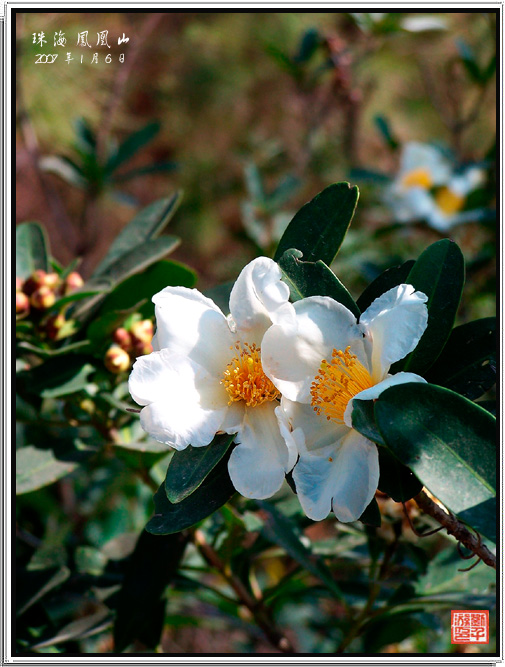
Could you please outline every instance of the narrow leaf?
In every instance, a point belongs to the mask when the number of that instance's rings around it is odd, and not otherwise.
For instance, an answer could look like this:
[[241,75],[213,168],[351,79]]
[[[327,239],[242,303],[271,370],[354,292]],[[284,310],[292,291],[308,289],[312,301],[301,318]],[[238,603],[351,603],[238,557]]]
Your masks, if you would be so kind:
[[149,240],[157,237],[168,223],[176,211],[182,198],[182,192],[178,191],[170,197],[156,201],[140,211],[128,224],[115,239],[105,257],[94,272],[93,277],[103,275],[109,267],[117,261],[121,256]]
[[108,160],[105,166],[105,171],[108,176],[120,166],[134,156],[139,150],[150,142],[158,133],[160,129],[160,122],[151,122],[136,132],[129,135],[119,146],[117,150]]
[[339,250],[354,214],[359,195],[358,188],[343,182],[329,186],[301,208],[289,224],[279,243],[274,259],[279,260],[286,250],[295,248],[301,251],[306,261],[313,261],[321,260],[329,266]]
[[49,271],[49,262],[46,233],[40,224],[33,222],[25,222],[16,226],[16,276],[26,280],[35,270],[40,269],[45,271]]

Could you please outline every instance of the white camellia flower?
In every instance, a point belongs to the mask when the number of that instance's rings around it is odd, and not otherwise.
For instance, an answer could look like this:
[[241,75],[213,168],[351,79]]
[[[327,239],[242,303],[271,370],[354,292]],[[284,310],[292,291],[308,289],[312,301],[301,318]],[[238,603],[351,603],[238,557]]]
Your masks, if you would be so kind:
[[345,522],[357,520],[374,497],[379,478],[378,452],[376,445],[352,428],[352,405],[355,398],[365,400],[377,398],[386,387],[407,382],[426,382],[420,376],[407,372],[388,375],[391,364],[407,355],[416,347],[427,325],[426,295],[417,291],[410,285],[402,284],[378,297],[361,316],[359,322],[347,308],[329,297],[309,297],[295,303],[296,321],[286,320],[272,326],[265,334],[262,345],[262,359],[265,372],[282,394],[281,406],[276,410],[282,432],[289,447],[297,447],[300,457],[293,471],[298,497],[307,516],[315,520],[324,519],[332,509],[339,520]]
[[404,223],[422,219],[438,231],[445,232],[456,224],[475,220],[475,211],[462,211],[467,197],[471,192],[484,183],[484,170],[474,165],[461,172],[455,172],[453,164],[440,150],[433,146],[416,142],[408,142],[403,148],[400,160],[400,169],[392,184],[385,190],[384,201],[392,208],[396,221]]
[[235,488],[244,496],[260,499],[269,497],[279,489],[287,472],[293,467],[297,454],[294,447],[287,446],[281,434],[275,412],[281,394],[261,369],[261,341],[266,330],[281,319],[294,322],[294,308],[288,301],[290,289],[280,280],[281,272],[275,261],[262,256],[247,265],[238,277],[230,296],[230,316],[226,317],[214,302],[195,289],[169,286],[154,296],[157,329],[153,342],[154,353],[136,359],[129,381],[129,390],[137,404],[144,406],[140,414],[141,426],[152,437],[180,451],[188,446],[201,447],[209,444],[217,432],[238,433],[237,442],[229,461],[229,473]]

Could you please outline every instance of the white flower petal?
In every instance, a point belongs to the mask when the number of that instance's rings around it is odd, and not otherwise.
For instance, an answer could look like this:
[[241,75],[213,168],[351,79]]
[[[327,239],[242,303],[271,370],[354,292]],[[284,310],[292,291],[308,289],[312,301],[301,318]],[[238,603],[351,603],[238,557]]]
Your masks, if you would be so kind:
[[400,174],[403,176],[411,171],[419,169],[426,169],[430,175],[433,185],[440,185],[446,183],[450,176],[451,172],[451,166],[448,160],[438,149],[431,145],[418,142],[408,142],[403,148],[401,157],[400,170]]
[[228,396],[219,381],[209,375],[205,369],[188,358],[173,354],[168,350],[164,349],[141,357],[134,364],[129,381],[129,389],[133,399],[140,405],[144,405],[140,415],[141,424],[145,431],[154,438],[177,449],[184,449],[187,445],[202,446],[209,444],[220,427],[226,415]]
[[186,356],[195,361],[215,375],[221,377],[232,356],[229,348],[235,341],[235,337],[231,332],[225,317],[215,303],[197,290],[183,287],[168,287],[152,297],[155,307],[157,329],[153,344],[153,349],[169,348],[173,352]]
[[272,323],[278,323],[285,320],[294,321],[294,313],[293,306],[289,302],[289,287],[281,281],[281,271],[277,263],[266,257],[259,257],[251,262],[243,269],[233,287],[230,296],[230,313],[242,338],[248,342],[260,345],[264,333]]
[[412,285],[403,284],[389,290],[376,299],[360,317],[360,324],[372,343],[372,379],[376,383],[382,380],[392,364],[410,353],[417,345],[426,328],[428,319],[428,313],[426,305],[427,296],[421,292],[415,290]]
[[408,372],[401,372],[388,377],[377,384],[355,395],[349,402],[344,413],[344,422],[350,427],[352,427],[352,404],[355,399],[362,400],[372,400],[377,399],[384,390],[392,386],[405,383],[416,382],[421,382],[426,383],[427,381],[419,375]]
[[354,430],[349,430],[346,436],[335,443],[313,453],[302,454],[292,473],[300,502],[307,516],[315,520],[322,520],[333,510],[337,518],[344,523],[357,520],[371,501],[375,493],[379,478],[378,454],[376,446]]
[[291,429],[291,437],[295,440],[298,452],[310,452],[327,447],[343,437],[348,433],[349,429],[345,424],[338,424],[317,414],[311,405],[291,401],[282,396],[281,405],[276,411],[279,419],[284,423],[285,427]]
[[290,458],[287,446],[280,432],[275,412],[276,402],[269,402],[256,407],[247,409],[241,430],[237,438],[238,444],[232,452],[228,465],[229,473],[234,486],[242,495],[249,498],[264,499],[273,495],[281,486],[284,480]]
[[245,403],[242,401],[234,401],[228,407],[223,422],[221,425],[220,430],[228,434],[233,434],[240,431],[245,415]]
[[306,403],[310,402],[310,387],[323,359],[330,358],[334,348],[344,350],[349,345],[362,363],[367,365],[363,336],[354,316],[346,307],[328,297],[309,297],[295,303],[296,325],[286,324],[272,326],[265,334],[262,344],[262,364],[265,372],[282,394],[289,399]]

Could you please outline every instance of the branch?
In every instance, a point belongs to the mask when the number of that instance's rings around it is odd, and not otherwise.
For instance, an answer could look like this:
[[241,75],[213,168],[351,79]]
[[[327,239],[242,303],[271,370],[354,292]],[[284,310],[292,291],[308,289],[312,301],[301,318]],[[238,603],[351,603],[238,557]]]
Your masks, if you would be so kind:
[[263,605],[262,601],[253,597],[240,580],[227,569],[225,564],[212,546],[208,544],[202,531],[197,529],[194,534],[194,542],[207,563],[218,571],[234,591],[243,605],[251,612],[257,625],[264,633],[272,645],[284,653],[294,653],[294,649],[289,641],[276,627],[267,608]]
[[496,569],[496,558],[481,541],[480,536],[477,536],[473,533],[453,515],[444,511],[441,507],[431,500],[425,492],[421,491],[414,499],[419,508],[432,517],[446,529],[448,534],[453,535],[457,540],[489,566]]

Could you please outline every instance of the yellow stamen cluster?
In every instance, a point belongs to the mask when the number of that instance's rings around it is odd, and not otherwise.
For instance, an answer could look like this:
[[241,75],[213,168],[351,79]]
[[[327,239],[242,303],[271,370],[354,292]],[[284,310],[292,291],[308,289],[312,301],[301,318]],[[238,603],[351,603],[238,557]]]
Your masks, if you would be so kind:
[[261,364],[261,350],[254,344],[250,345],[246,343],[242,346],[238,342],[235,346],[237,354],[227,366],[221,381],[230,397],[229,405],[236,401],[244,401],[248,407],[255,407],[267,401],[273,401],[279,397],[280,393],[264,373]]
[[444,186],[445,187],[440,188],[435,195],[435,200],[438,206],[445,214],[450,215],[454,214],[460,211],[463,207],[465,200],[464,198],[448,188]]
[[406,187],[421,187],[427,189],[431,188],[433,184],[432,178],[429,170],[423,167],[419,167],[410,171],[403,176],[402,180],[402,184]]
[[344,423],[343,416],[350,399],[360,392],[372,386],[373,382],[369,372],[361,363],[354,354],[350,353],[350,345],[344,351],[333,349],[331,361],[323,360],[310,390],[312,398],[311,404],[318,415],[324,414],[327,419],[339,423]]

